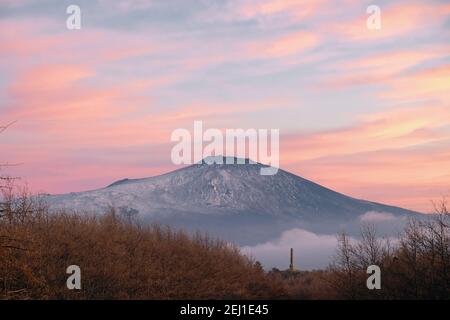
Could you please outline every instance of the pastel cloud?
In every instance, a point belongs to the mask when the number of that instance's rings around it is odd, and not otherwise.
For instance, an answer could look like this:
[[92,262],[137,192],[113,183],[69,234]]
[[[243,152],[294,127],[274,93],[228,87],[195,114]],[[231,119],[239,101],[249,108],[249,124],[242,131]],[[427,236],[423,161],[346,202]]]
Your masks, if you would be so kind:
[[302,135],[295,135],[291,137],[287,137],[284,143],[287,148],[296,149],[295,156],[296,160],[309,159],[333,155],[353,154],[359,152],[367,152],[381,150],[387,148],[403,148],[412,146],[423,143],[427,143],[441,140],[443,136],[446,137],[445,133],[439,133],[438,129],[449,125],[450,117],[450,109],[444,106],[425,106],[413,108],[395,109],[389,111],[367,115],[362,117],[363,123],[349,127],[335,130]]
[[429,98],[429,99],[445,101],[450,104],[450,64],[440,66],[414,72],[392,80],[388,82],[391,87],[391,89],[383,95],[384,98],[393,99],[409,99],[413,97],[416,99],[422,99]]
[[15,95],[35,95],[33,96],[44,94],[58,90],[67,89],[77,81],[83,79],[91,77],[95,75],[95,73],[82,66],[70,65],[61,65],[54,64],[50,65],[40,65],[34,68],[27,70],[17,81],[17,82],[10,87],[11,94]]
[[297,31],[273,39],[269,41],[259,41],[249,46],[249,53],[254,57],[260,56],[264,58],[280,58],[301,53],[309,49],[313,48],[319,44],[319,37],[314,33],[303,31]]
[[335,76],[330,79],[325,80],[321,85],[328,85],[337,89],[355,86],[379,84],[388,84],[396,77],[401,77],[403,73],[421,64],[438,59],[448,57],[450,50],[450,46],[437,46],[427,47],[412,51],[402,50],[391,51],[373,54],[341,63],[336,64],[332,67],[339,72],[339,76]]
[[238,2],[236,13],[237,16],[243,19],[269,19],[279,17],[284,19],[288,18],[294,21],[317,14],[321,11],[325,10],[326,6],[325,1],[320,0],[316,1],[298,0],[264,0],[260,1],[248,0]]
[[[446,170],[450,165],[450,108],[443,106],[422,106],[414,108],[393,109],[389,111],[367,115],[359,119],[360,123],[349,127],[331,131],[292,136],[285,139],[282,144],[283,149],[281,161],[289,168],[328,186],[363,198],[405,206],[414,203],[415,208],[426,212],[430,210],[430,200],[435,199],[448,190],[449,175]],[[368,186],[379,186],[374,189]]]

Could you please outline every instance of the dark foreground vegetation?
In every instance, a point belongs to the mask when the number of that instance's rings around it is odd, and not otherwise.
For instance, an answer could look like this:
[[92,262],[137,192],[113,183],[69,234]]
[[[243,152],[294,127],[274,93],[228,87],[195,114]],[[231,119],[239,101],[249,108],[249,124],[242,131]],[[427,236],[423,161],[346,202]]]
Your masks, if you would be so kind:
[[[444,200],[435,206],[436,214],[428,220],[411,220],[398,239],[394,241],[377,237],[374,227],[369,225],[363,226],[360,240],[356,241],[343,234],[338,237],[339,244],[333,261],[326,270],[312,271],[290,272],[274,270],[270,273],[272,279],[283,282],[289,298],[305,299],[450,299],[450,217],[446,201]],[[371,265],[376,265],[380,267],[381,273],[381,290],[368,290],[366,283],[369,276],[366,268]]]
[[[101,218],[61,213],[57,214],[49,214],[46,206],[25,195],[7,199],[0,220],[0,298],[7,299],[189,299],[223,298],[230,299],[249,299],[278,298],[283,292],[281,286],[270,279],[260,266],[241,254],[237,249],[223,242],[214,240],[201,235],[190,237],[183,233],[157,226],[143,226],[121,219],[112,211]],[[66,268],[71,265],[80,265],[82,277],[82,290],[68,290],[66,286],[67,277]]]
[[[293,272],[273,270],[266,273],[258,263],[242,255],[236,247],[203,235],[189,236],[185,233],[158,226],[143,226],[118,216],[113,210],[100,218],[81,214],[55,213],[50,214],[45,204],[25,193],[14,192],[7,184],[3,189],[0,207],[0,299],[450,299],[450,219],[444,200],[437,208],[437,215],[432,219],[425,221],[412,221],[395,244],[377,237],[374,229],[369,226],[363,227],[361,240],[356,242],[345,235],[340,236],[335,259],[326,270]],[[82,290],[68,290],[66,286],[66,268],[71,265],[80,265],[82,277]],[[366,270],[369,265],[378,265],[381,270],[382,290],[368,290],[366,285],[367,275]]]

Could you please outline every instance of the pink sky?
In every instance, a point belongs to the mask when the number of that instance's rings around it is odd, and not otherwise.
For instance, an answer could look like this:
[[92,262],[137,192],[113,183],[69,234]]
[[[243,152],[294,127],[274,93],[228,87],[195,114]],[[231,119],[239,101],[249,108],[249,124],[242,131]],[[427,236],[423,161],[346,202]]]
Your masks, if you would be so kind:
[[280,163],[282,168],[348,195],[426,212],[432,209],[430,202],[450,193],[450,5],[443,1],[380,1],[382,29],[377,31],[366,29],[368,1],[307,1],[301,0],[183,1],[78,1],[82,11],[82,30],[67,30],[65,6],[57,1],[0,1],[0,89],[0,125],[16,122],[0,135],[0,163],[18,163],[1,171],[21,178],[33,192],[61,193],[102,187],[118,179],[144,177],[163,173],[176,168],[170,161],[171,132],[179,127],[192,130],[193,120],[201,120],[210,128],[280,128]]

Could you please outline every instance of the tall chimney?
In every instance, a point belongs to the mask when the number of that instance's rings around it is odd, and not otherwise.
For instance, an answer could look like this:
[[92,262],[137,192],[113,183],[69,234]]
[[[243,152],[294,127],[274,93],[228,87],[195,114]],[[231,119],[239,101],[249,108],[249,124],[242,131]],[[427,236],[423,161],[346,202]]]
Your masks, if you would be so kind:
[[292,247],[290,250],[290,263],[289,270],[292,271],[290,272],[295,271],[294,258],[294,251]]

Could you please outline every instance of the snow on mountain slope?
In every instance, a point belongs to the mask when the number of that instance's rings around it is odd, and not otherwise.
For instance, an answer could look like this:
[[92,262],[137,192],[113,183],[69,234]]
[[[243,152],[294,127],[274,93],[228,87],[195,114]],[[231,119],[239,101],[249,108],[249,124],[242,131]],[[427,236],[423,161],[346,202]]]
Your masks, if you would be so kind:
[[397,216],[410,214],[414,212],[400,208],[352,198],[323,187],[310,181],[282,170],[271,176],[260,175],[261,164],[249,164],[247,159],[247,164],[213,164],[199,163],[163,175],[140,179],[124,179],[98,190],[48,196],[47,201],[55,208],[64,208],[83,211],[103,212],[112,206],[125,213],[138,215],[147,218],[173,218],[192,215],[237,217],[242,214],[268,218],[295,218],[310,221],[331,221],[352,219],[370,211],[390,213]]
[[158,223],[192,232],[200,231],[243,247],[247,252],[263,262],[267,268],[285,265],[289,248],[294,247],[301,257],[300,266],[310,268],[324,267],[336,245],[334,241],[336,233],[343,231],[352,236],[357,238],[362,223],[371,220],[376,222],[376,226],[381,236],[395,237],[407,221],[406,217],[413,216],[418,217],[418,213],[400,208],[353,198],[336,192],[283,170],[272,176],[260,175],[261,164],[249,164],[247,159],[245,164],[212,164],[200,163],[158,176],[140,179],[122,179],[102,189],[83,192],[46,196],[52,208],[63,208],[80,212],[104,213],[113,206],[121,215],[132,216],[145,223]]

